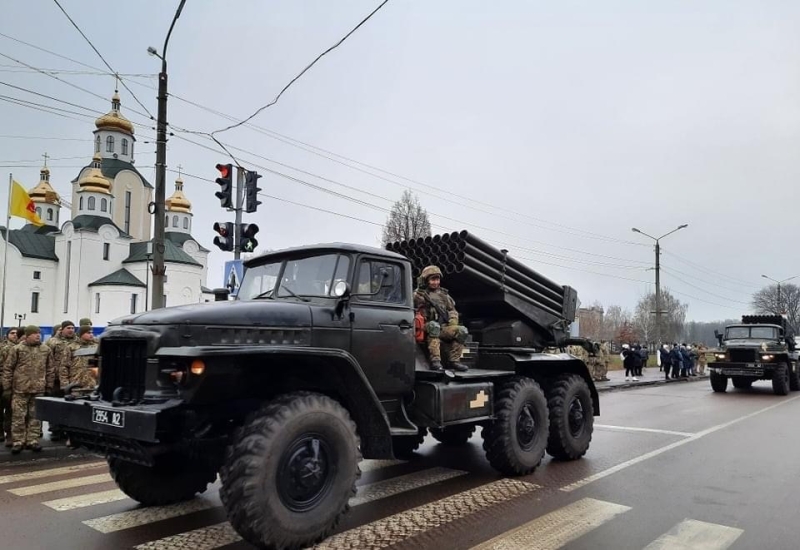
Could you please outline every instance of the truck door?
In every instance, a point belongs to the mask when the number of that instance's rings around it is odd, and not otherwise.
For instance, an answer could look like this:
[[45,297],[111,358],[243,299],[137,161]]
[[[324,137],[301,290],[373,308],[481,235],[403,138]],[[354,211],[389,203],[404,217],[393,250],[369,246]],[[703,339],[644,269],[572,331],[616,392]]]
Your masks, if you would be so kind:
[[404,263],[361,255],[356,266],[355,284],[350,305],[352,324],[352,343],[351,352],[359,362],[379,398],[397,396],[406,393],[414,386],[415,350],[412,292],[408,268]]

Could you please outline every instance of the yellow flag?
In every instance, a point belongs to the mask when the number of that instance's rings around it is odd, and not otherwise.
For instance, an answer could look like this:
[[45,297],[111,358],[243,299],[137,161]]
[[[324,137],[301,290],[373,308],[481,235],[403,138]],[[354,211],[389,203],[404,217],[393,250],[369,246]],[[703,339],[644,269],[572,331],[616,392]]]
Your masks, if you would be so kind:
[[26,219],[32,224],[39,226],[45,225],[36,212],[34,203],[22,185],[16,181],[12,181],[11,197],[10,204],[9,215]]

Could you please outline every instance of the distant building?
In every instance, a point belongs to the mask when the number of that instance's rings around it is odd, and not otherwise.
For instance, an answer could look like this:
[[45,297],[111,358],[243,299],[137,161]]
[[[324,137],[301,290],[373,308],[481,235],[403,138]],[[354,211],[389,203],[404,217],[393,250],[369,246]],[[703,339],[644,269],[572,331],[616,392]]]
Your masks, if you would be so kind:
[[[71,217],[62,223],[64,202],[50,183],[50,171],[45,164],[41,171],[39,183],[29,191],[37,213],[46,225],[39,227],[29,224],[18,230],[0,229],[0,263],[7,243],[9,242],[4,325],[37,324],[48,334],[53,324],[65,319],[91,318],[96,327],[102,327],[114,318],[147,310],[150,257],[147,244],[151,241],[151,215],[147,209],[153,198],[153,187],[134,166],[134,125],[122,115],[119,95],[114,93],[111,111],[95,120],[94,159],[72,180]],[[175,191],[166,201],[165,262],[167,266],[165,286],[166,305],[179,305],[213,300],[213,294],[205,287],[209,252],[191,236],[192,220],[191,204],[184,193],[181,177],[175,181]],[[17,321],[24,314],[26,319]]]
[[577,336],[595,340],[599,340],[603,337],[602,332],[604,321],[604,311],[602,307],[593,307],[586,308],[578,308],[576,315],[576,322],[578,326]]

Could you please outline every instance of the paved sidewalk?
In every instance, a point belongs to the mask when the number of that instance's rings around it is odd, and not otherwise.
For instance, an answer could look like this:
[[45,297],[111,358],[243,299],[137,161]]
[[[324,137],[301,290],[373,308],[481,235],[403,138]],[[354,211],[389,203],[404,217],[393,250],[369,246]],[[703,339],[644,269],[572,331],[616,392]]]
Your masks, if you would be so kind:
[[84,449],[72,449],[67,447],[64,441],[55,442],[50,440],[50,436],[47,423],[43,423],[43,437],[40,442],[42,447],[42,451],[37,453],[29,450],[23,450],[19,455],[12,455],[10,448],[5,446],[5,443],[0,443],[0,464],[22,462],[29,463],[33,461],[59,459],[71,456],[78,456],[89,452]]
[[638,381],[626,380],[624,369],[609,371],[607,377],[611,380],[606,382],[595,382],[598,392],[627,389],[633,389],[650,386],[677,383],[700,382],[707,382],[708,378],[708,371],[702,376],[666,380],[664,373],[659,371],[657,366],[651,366],[643,370],[643,376],[638,377]]

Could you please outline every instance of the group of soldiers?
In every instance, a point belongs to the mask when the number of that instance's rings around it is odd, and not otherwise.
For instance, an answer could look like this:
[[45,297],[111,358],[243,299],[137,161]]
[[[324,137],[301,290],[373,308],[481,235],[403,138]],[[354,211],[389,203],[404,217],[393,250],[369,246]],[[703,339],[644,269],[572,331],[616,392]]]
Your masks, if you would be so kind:
[[609,381],[607,375],[609,368],[611,349],[609,342],[602,342],[592,342],[592,350],[590,353],[585,347],[579,346],[568,346],[567,352],[576,357],[584,361],[587,365],[595,382],[605,381]]
[[[1,439],[14,455],[26,448],[36,452],[41,451],[40,439],[42,435],[41,422],[35,416],[35,398],[45,395],[58,395],[84,388],[93,388],[96,384],[95,376],[89,366],[87,357],[74,354],[79,348],[97,345],[92,330],[92,324],[90,318],[82,318],[77,331],[74,322],[67,321],[54,325],[55,334],[42,344],[40,327],[33,325],[8,329],[6,340],[0,344],[0,363],[2,367],[0,411],[2,426]],[[57,438],[59,429],[51,427]]]

